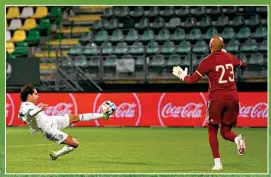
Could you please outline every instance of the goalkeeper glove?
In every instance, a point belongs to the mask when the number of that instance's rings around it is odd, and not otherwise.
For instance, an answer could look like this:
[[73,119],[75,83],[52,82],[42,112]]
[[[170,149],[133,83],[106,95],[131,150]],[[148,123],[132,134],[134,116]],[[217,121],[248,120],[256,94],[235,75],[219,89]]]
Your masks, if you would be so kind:
[[186,66],[184,70],[180,67],[179,66],[175,66],[174,68],[173,66],[173,73],[172,71],[173,75],[174,75],[179,78],[183,81],[184,81],[185,76],[187,76],[188,69]]

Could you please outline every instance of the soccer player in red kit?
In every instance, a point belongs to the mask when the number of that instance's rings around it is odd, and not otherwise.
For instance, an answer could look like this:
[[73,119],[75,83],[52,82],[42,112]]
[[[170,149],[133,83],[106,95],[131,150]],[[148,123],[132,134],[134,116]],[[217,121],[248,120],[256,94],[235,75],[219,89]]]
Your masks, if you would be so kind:
[[245,141],[243,135],[237,135],[231,131],[232,127],[236,125],[239,111],[239,100],[236,86],[234,78],[234,67],[238,67],[244,69],[247,65],[246,63],[241,61],[234,56],[228,53],[223,49],[224,45],[223,39],[219,36],[214,36],[210,41],[209,46],[212,53],[202,60],[196,70],[191,76],[187,75],[188,68],[183,69],[178,66],[173,68],[173,74],[178,77],[186,83],[195,83],[199,81],[204,75],[208,75],[209,89],[209,95],[206,116],[206,120],[208,124],[208,132],[209,142],[212,152],[215,164],[212,170],[222,170],[222,164],[220,159],[219,146],[217,135],[218,129],[220,124],[220,134],[224,139],[237,143],[237,151],[239,155],[244,155],[245,149]]

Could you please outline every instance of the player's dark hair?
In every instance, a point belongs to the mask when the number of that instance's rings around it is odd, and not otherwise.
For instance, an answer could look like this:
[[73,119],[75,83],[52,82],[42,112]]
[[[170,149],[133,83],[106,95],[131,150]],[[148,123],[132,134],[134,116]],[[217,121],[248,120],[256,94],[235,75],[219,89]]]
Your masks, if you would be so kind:
[[25,102],[27,99],[28,94],[33,94],[35,87],[33,85],[27,84],[21,88],[21,90],[20,97],[22,102]]

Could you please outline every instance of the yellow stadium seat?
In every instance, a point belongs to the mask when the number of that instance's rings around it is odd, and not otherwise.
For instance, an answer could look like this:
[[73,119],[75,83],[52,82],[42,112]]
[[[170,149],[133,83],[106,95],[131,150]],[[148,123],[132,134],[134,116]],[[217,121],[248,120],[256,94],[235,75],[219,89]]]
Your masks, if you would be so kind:
[[80,6],[80,9],[83,10],[99,11],[101,11],[105,9],[106,8],[113,7],[111,6]]
[[52,63],[41,63],[40,66],[40,70],[55,70],[56,68],[56,64]]
[[14,51],[15,47],[13,42],[6,42],[6,51],[10,54]]
[[9,7],[7,13],[6,17],[7,19],[11,19],[16,18],[20,16],[20,12],[18,7]]
[[34,53],[34,57],[37,58],[53,58],[62,57],[66,57],[68,55],[68,51],[62,51],[62,53],[59,52],[61,51],[55,52],[57,51],[53,51],[47,52],[49,51],[44,51],[42,52],[38,52]]
[[90,21],[101,20],[101,15],[77,15],[79,16],[74,16],[69,18],[69,21],[78,21],[76,22],[85,21]]
[[32,17],[35,18],[42,18],[47,16],[48,14],[48,8],[46,7],[42,7],[44,6],[40,7],[40,5],[38,8],[37,6],[35,13]]
[[61,41],[57,40],[52,40],[47,43],[48,44],[54,46],[59,45],[63,45],[63,46],[67,45],[65,46],[70,45],[74,45],[79,44],[79,40],[77,39],[62,39]]
[[37,27],[36,19],[30,18],[28,19],[26,19],[25,23],[24,21],[24,26],[21,28],[19,29],[27,30],[27,31]]
[[89,27],[71,27],[73,28],[68,27],[66,28],[62,28],[61,30],[57,29],[57,33],[61,33],[68,34],[70,33],[74,34],[85,33],[90,32],[90,31]]
[[26,39],[26,32],[23,30],[16,30],[14,34],[13,35],[12,39],[10,41],[14,42],[18,42],[23,41]]

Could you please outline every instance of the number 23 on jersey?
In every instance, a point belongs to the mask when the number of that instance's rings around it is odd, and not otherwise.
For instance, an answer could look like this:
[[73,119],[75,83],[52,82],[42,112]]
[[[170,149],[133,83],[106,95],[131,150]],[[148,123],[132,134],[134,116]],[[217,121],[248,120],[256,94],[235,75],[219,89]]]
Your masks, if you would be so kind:
[[[217,81],[221,84],[223,83],[234,82],[234,69],[232,64],[226,64],[224,65],[217,65],[215,68],[217,72],[221,72],[220,73],[219,81]],[[225,75],[227,76],[229,77],[225,77]]]

